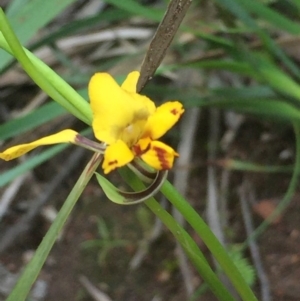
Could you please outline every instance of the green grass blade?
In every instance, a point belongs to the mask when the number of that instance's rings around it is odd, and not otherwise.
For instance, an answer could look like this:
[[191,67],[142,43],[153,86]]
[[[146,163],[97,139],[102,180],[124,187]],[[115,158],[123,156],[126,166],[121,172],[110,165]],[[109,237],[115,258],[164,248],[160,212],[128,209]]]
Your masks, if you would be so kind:
[[[200,250],[195,242],[190,236],[177,222],[165,209],[161,207],[159,203],[152,197],[149,200],[145,201],[145,205],[156,215],[157,215],[161,220],[168,228],[181,245],[197,270],[206,283],[208,284],[213,293],[217,296],[219,301],[233,301],[235,300],[224,286],[220,281],[216,275],[212,270],[206,260],[203,254]],[[121,175],[132,188],[136,191],[143,190],[146,186],[127,168],[119,169]]]
[[64,203],[57,216],[50,228],[47,232],[41,243],[35,253],[32,259],[26,267],[13,290],[9,296],[5,301],[21,301],[25,300],[44,263],[65,223],[77,201],[78,200],[87,184],[93,175],[94,172],[97,168],[102,159],[102,156],[98,154],[94,154],[94,155],[84,170]]
[[295,35],[299,35],[300,29],[300,25],[297,23],[285,17],[273,9],[270,8],[265,4],[256,0],[249,1],[247,0],[235,0],[236,2],[241,4],[248,12],[251,12],[261,17],[264,21],[268,21],[269,22],[273,25],[280,29],[288,32]]
[[115,6],[116,7],[117,7],[121,10],[127,11],[137,16],[141,16],[154,21],[160,22],[164,14],[163,10],[161,9],[155,9],[148,6],[147,7],[138,3],[138,1],[132,0],[121,0],[123,1],[115,0],[104,0],[105,2]]
[[259,75],[255,71],[251,65],[247,62],[241,62],[234,60],[207,60],[203,61],[195,62],[183,64],[180,66],[185,67],[189,67],[198,69],[199,68],[208,69],[221,70],[225,70],[237,73],[243,75],[249,76],[253,78],[259,79]]
[[254,294],[237,268],[221,244],[203,220],[199,215],[190,205],[167,180],[162,186],[161,191],[165,196],[182,215],[185,219],[192,227],[201,238],[213,255],[220,265],[220,266],[224,271],[241,297],[243,301],[258,301]]
[[145,203],[148,208],[155,214],[159,217],[161,221],[165,224],[172,233],[183,248],[186,253],[196,269],[197,269],[200,275],[208,286],[218,299],[220,301],[234,301],[235,299],[219,280],[217,276],[203,258],[203,253],[201,257],[199,249],[194,241],[188,234],[174,219],[171,215],[160,206],[158,202],[153,199],[148,199]]
[[[285,64],[294,75],[300,78],[300,71],[298,67],[282,50],[273,40],[270,36],[266,31],[261,29],[256,22],[251,16],[248,11],[248,10],[238,3],[238,0],[214,0],[221,5],[219,6],[225,7],[228,11],[232,13],[239,19],[255,32],[256,32],[261,39],[266,49],[268,50]],[[243,49],[239,50],[243,52]],[[239,48],[238,46],[237,44],[237,48]]]
[[8,2],[6,9],[6,14],[9,18],[10,17],[16,14],[21,10],[23,6],[28,5],[26,4],[30,1],[28,0],[10,0],[12,1]]
[[63,150],[69,145],[67,144],[63,144],[52,147],[51,147],[45,151],[44,151],[39,154],[32,157],[24,162],[17,165],[16,167],[12,168],[5,172],[1,172],[0,181],[0,187],[4,186],[19,176],[39,165],[47,161],[54,156]]
[[57,117],[67,113],[67,111],[56,103],[54,102],[50,102],[24,116],[17,118],[0,125],[0,140],[4,140],[15,136],[24,134],[25,132],[35,128],[47,122],[52,120]]
[[291,165],[286,166],[274,165],[263,165],[255,163],[244,161],[233,159],[220,159],[222,160],[217,160],[212,162],[212,164],[229,170],[260,173],[292,173],[294,169]]
[[251,28],[257,28],[257,26],[254,20],[253,19],[243,7],[235,0],[215,0],[220,6],[225,7],[228,11],[232,13],[236,16],[243,22],[248,26]]
[[266,85],[258,85],[256,86],[248,86],[237,88],[226,87],[222,88],[218,88],[210,90],[211,94],[211,96],[215,98],[217,96],[218,98],[235,99],[243,99],[241,98],[249,99],[249,101],[256,98],[259,99],[276,98],[276,94],[272,88]]
[[[300,9],[300,2],[297,0],[293,0],[289,2],[293,2],[292,3],[297,9],[296,8],[296,13],[299,13]],[[298,8],[298,12],[297,10]]]
[[[37,32],[37,31],[48,23],[60,13],[68,6],[76,0],[51,1],[37,0],[31,0],[26,3],[21,5],[21,1],[15,2],[13,8],[11,5],[9,12],[9,19],[16,34],[19,37],[22,44],[26,44]],[[0,70],[2,70],[6,65],[12,61],[12,58],[8,55],[6,53],[0,52]]]
[[25,70],[38,85],[51,97],[59,103],[75,116],[88,124],[91,124],[92,116],[91,110],[89,104],[70,86],[50,68],[25,49],[21,47],[20,43],[14,33],[11,29],[1,8],[0,9],[0,28],[3,32],[4,36],[0,33],[0,46],[7,51],[14,54],[20,62]]
[[248,51],[245,48],[243,53],[245,60],[248,60],[250,64],[252,64],[254,70],[256,70],[259,76],[270,85],[273,89],[284,93],[289,96],[293,97],[299,101],[300,99],[300,85],[289,76],[284,73],[281,69],[267,59],[261,56],[253,54]]
[[94,27],[102,23],[107,22],[114,22],[122,20],[127,18],[131,15],[129,12],[120,10],[118,9],[112,8],[104,11],[91,17],[86,18],[74,21],[70,23],[43,37],[39,40],[30,45],[29,49],[32,51],[46,44],[54,43],[59,39],[68,36],[72,34],[77,33],[81,30],[88,28],[90,31]]
[[233,100],[229,99],[227,100],[219,100],[208,102],[203,102],[199,105],[203,106],[218,107],[224,109],[232,109],[238,111],[238,112],[254,114],[258,116],[262,116],[269,117],[270,119],[274,118],[275,122],[281,119],[285,121],[300,121],[300,111],[294,106],[288,103],[283,100],[259,99],[247,99]]

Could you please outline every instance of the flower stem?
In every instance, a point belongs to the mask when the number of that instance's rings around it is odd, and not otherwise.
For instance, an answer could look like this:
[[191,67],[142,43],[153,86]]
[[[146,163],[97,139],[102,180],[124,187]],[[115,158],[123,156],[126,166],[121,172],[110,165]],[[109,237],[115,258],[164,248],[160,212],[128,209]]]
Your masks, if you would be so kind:
[[175,207],[183,216],[187,222],[188,222],[201,238],[211,252],[219,263],[221,267],[227,275],[236,289],[239,293],[243,301],[257,301],[257,299],[252,291],[234,264],[224,248],[204,221],[194,209],[190,205],[179,193],[170,182],[166,181],[162,186],[161,191],[165,196]]
[[44,263],[57,238],[70,214],[70,213],[95,171],[102,159],[102,155],[98,153],[95,153],[80,176],[59,212],[55,220],[46,234],[41,243],[36,251],[34,256],[26,267],[10,295],[5,301],[21,301],[25,300]]
[[201,276],[209,286],[212,291],[219,300],[230,301],[236,300],[234,298],[220,281],[216,275],[208,264],[203,254],[198,247],[195,242],[190,236],[175,220],[155,199],[151,198],[145,202],[146,206],[164,223],[178,241]]
[[[218,298],[218,300],[225,301],[231,301],[235,300],[233,296],[229,293],[227,289],[223,284],[218,278],[207,262],[205,257],[195,242],[190,236],[174,218],[152,197],[145,202],[145,204],[154,214],[158,216],[160,220],[164,223],[181,245],[196,269],[204,280],[209,286],[212,291]],[[132,188],[136,191],[142,190],[146,187],[128,168],[120,168],[119,171],[121,175]]]

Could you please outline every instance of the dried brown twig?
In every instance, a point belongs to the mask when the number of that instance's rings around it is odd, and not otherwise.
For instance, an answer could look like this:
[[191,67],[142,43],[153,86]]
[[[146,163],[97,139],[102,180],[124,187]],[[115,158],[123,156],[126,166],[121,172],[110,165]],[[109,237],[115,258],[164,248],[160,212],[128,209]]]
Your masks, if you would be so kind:
[[159,25],[149,47],[142,64],[141,69],[141,74],[137,86],[137,91],[141,91],[149,80],[150,80],[162,61],[184,17],[192,1],[193,0],[172,0],[169,5],[163,19]]
[[[149,47],[142,64],[141,68],[140,77],[137,86],[137,91],[141,91],[147,83],[150,80],[161,63],[185,15],[192,1],[193,0],[172,0],[169,5],[163,19],[159,25]],[[188,270],[185,258],[183,253],[179,254],[184,279],[186,284],[190,281],[190,284],[186,286],[189,296],[193,290],[191,283],[191,276]],[[145,252],[141,255],[144,256]]]
[[[254,239],[249,242],[249,246],[252,258],[260,285],[261,297],[262,301],[271,301],[272,299],[271,294],[271,290],[269,280],[265,270],[263,264],[258,245]],[[248,181],[244,181],[240,187],[238,193],[239,191],[239,197],[241,205],[243,219],[247,236],[250,237],[254,230],[253,220],[252,219],[249,207],[247,203],[254,199],[254,193],[252,188],[251,190],[251,185]]]

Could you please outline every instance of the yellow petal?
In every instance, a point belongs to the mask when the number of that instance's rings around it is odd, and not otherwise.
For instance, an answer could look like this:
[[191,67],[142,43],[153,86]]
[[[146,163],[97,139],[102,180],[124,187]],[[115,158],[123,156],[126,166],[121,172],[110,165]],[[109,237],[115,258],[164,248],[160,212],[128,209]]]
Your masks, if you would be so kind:
[[150,136],[154,140],[159,138],[165,134],[169,129],[173,127],[183,113],[184,111],[183,105],[177,101],[168,102],[158,107],[153,115],[149,117],[145,129],[143,136],[144,137]]
[[122,140],[118,140],[117,142],[112,144],[107,147],[104,156],[104,160],[102,166],[103,169],[105,174],[106,174],[118,167],[121,167],[127,164],[133,160],[134,156],[132,152],[128,147]]
[[139,141],[133,148],[135,155],[140,157],[150,166],[158,170],[166,170],[172,168],[174,160],[178,155],[172,148],[165,144],[159,141],[152,141],[148,138],[144,138]]
[[136,88],[137,84],[140,74],[138,71],[134,71],[130,73],[129,73],[127,77],[121,86],[121,88],[125,90],[130,93],[136,93]]
[[[146,120],[151,113],[156,109],[152,101],[146,97],[135,93],[131,93],[121,88],[109,74],[105,73],[96,73],[91,79],[88,87],[91,106],[94,115],[93,126],[94,133],[97,139],[106,143],[109,144],[115,143],[122,135],[124,130],[138,120]],[[131,88],[131,84],[136,80],[137,75],[134,73],[129,75],[128,82],[126,79],[124,85],[127,90]]]
[[56,144],[61,143],[66,143],[70,142],[71,143],[75,141],[75,138],[78,133],[72,130],[68,129],[57,133],[37,140],[30,143],[14,146],[8,149],[1,153],[0,154],[0,158],[7,161],[14,159],[21,156],[26,153],[34,149],[39,146],[46,145]]

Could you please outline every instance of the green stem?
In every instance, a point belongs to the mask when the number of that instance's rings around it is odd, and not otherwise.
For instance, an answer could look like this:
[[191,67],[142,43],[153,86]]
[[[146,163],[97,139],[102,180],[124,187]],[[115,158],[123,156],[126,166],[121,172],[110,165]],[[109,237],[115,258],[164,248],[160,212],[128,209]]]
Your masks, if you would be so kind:
[[41,243],[36,251],[34,256],[26,267],[13,290],[6,301],[21,301],[25,300],[42,267],[66,221],[69,216],[71,211],[91,178],[102,159],[102,155],[95,153],[80,176],[59,212],[55,220],[46,234]]
[[152,198],[144,202],[146,206],[163,222],[172,233],[176,239],[180,244],[197,270],[201,276],[209,286],[212,291],[219,300],[230,301],[236,300],[234,298],[227,289],[221,282],[208,264],[203,254],[199,249],[195,242],[189,235],[174,219],[168,212],[163,209],[158,202]]
[[183,216],[187,222],[188,222],[201,238],[218,262],[231,281],[235,288],[239,293],[243,301],[257,301],[257,299],[252,291],[242,276],[221,244],[204,221],[194,209],[190,205],[167,180],[162,186],[161,191],[166,197],[177,209]]
[[42,62],[26,49],[22,47],[18,39],[14,33],[2,9],[0,7],[0,28],[2,35],[0,32],[0,47],[16,57],[23,68],[42,90],[43,90],[52,98],[64,107],[71,113],[89,125],[91,124],[92,116],[91,110],[89,105],[80,95],[49,67]]
[[250,162],[232,159],[223,159],[225,160],[221,160],[214,162],[216,165],[224,168],[229,170],[238,171],[261,173],[292,173],[294,169],[293,165],[284,166],[266,165],[262,165]]
[[[204,280],[209,286],[212,291],[218,298],[218,300],[231,301],[235,300],[233,296],[229,293],[227,289],[223,284],[218,278],[207,262],[205,257],[198,247],[194,240],[190,236],[177,222],[154,198],[151,198],[145,201],[145,205],[164,223],[174,236],[180,244],[199,273]],[[118,170],[122,176],[131,187],[136,191],[145,189],[145,185],[127,168],[123,168]]]

